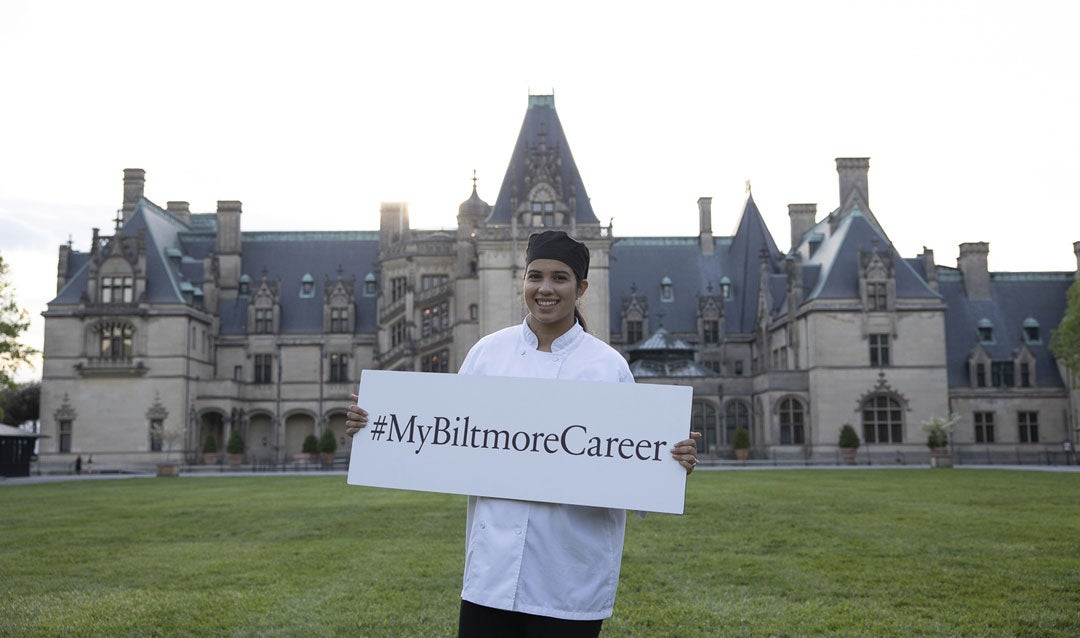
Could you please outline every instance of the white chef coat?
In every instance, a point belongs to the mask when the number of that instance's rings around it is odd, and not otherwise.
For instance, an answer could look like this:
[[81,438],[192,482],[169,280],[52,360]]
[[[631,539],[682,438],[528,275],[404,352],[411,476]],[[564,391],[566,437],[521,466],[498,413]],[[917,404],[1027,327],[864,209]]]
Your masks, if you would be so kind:
[[[595,620],[611,617],[620,570],[625,524],[625,510],[478,497],[472,496],[468,503],[463,599],[482,606],[572,620]],[[600,340],[584,332],[578,323],[553,342],[550,353],[537,350],[538,340],[526,323],[487,335],[470,350],[458,373],[463,374],[625,382],[634,382],[626,362],[619,353]],[[527,410],[543,410],[546,402],[557,397],[537,396],[536,403],[520,406]]]

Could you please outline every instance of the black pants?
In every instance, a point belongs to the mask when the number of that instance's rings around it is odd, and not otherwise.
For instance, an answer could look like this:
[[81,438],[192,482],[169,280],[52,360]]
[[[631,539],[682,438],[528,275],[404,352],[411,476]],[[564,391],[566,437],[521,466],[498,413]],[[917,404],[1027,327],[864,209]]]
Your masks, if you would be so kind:
[[460,609],[458,638],[596,638],[601,632],[602,620],[581,621],[560,619],[511,611],[500,610],[478,605],[462,600]]

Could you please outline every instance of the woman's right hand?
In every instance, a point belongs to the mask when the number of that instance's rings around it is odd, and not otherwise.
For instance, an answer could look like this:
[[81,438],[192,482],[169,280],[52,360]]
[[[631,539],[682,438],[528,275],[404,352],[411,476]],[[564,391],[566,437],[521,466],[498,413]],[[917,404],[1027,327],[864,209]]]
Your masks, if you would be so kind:
[[361,428],[366,427],[368,418],[368,413],[354,403],[359,399],[356,394],[352,394],[350,398],[355,402],[347,407],[347,412],[345,425],[346,427],[345,432],[351,437],[355,435]]

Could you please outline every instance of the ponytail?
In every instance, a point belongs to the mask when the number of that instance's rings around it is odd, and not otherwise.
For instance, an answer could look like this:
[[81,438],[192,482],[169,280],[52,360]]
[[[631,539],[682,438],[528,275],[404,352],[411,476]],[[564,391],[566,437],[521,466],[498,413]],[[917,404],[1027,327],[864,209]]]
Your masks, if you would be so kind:
[[585,321],[579,309],[575,305],[574,315],[576,320],[581,326],[583,330],[587,332],[587,326]]

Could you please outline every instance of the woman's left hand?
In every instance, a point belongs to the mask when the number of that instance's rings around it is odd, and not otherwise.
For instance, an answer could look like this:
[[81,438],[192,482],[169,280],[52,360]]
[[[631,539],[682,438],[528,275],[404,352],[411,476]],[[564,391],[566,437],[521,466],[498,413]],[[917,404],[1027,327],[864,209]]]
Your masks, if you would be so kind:
[[703,435],[699,432],[690,432],[690,438],[680,441],[671,449],[672,456],[685,468],[687,474],[691,473],[697,464],[697,440]]

